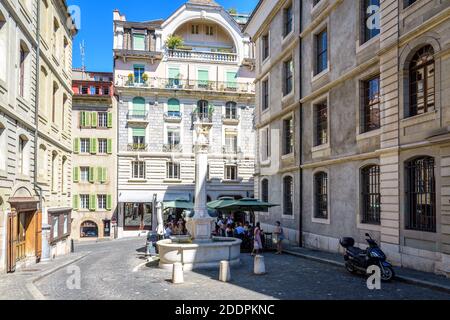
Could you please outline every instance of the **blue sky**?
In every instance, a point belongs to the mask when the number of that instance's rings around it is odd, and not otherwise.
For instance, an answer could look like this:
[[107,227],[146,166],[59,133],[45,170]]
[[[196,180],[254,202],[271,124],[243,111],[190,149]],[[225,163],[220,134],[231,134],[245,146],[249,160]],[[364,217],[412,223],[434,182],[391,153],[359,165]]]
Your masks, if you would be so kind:
[[[88,70],[93,71],[112,71],[112,45],[113,41],[112,26],[112,11],[117,8],[122,13],[126,15],[128,21],[142,21],[166,18],[188,0],[68,0],[68,5],[76,5],[80,7],[81,11],[81,29],[74,40],[73,49],[73,67],[81,67],[80,43],[83,39],[85,44],[85,63]],[[241,13],[251,13],[259,0],[215,0],[226,9],[235,8]]]

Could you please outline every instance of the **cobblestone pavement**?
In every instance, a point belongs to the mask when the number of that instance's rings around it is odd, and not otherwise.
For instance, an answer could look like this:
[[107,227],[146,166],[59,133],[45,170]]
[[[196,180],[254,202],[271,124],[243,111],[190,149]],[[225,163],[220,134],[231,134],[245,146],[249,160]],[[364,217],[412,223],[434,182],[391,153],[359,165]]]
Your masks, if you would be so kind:
[[[142,254],[145,238],[76,246],[76,251],[91,251],[89,255],[74,264],[81,269],[81,289],[69,290],[66,284],[68,276],[67,269],[62,269],[36,282],[36,286],[47,299],[144,299],[155,300],[162,299],[177,300],[192,299],[239,300],[243,299],[258,300],[285,299],[439,299],[450,300],[450,294],[413,285],[397,282],[382,284],[382,290],[373,291],[367,290],[365,277],[350,275],[342,268],[288,255],[278,256],[268,252],[265,256],[267,275],[257,276],[252,274],[252,258],[247,254],[243,254],[241,265],[232,269],[232,282],[226,284],[218,281],[218,270],[189,272],[185,272],[185,284],[175,285],[170,284],[171,272],[159,269],[152,263],[145,265]],[[143,267],[133,272],[143,262]]]

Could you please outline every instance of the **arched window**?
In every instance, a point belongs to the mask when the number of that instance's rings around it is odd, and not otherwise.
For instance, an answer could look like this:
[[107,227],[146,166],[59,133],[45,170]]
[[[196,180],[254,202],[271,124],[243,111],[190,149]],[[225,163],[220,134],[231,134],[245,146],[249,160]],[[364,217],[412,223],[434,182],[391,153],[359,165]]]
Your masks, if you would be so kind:
[[97,238],[98,236],[98,227],[96,223],[91,221],[86,221],[82,223],[80,227],[80,237],[83,238]]
[[419,157],[406,162],[405,164],[406,178],[406,215],[405,219],[406,225],[406,229],[430,232],[436,232],[436,193],[435,171],[435,161],[433,157]]
[[66,178],[67,170],[67,157],[65,156],[64,155],[62,159],[61,172],[61,189],[63,194],[67,192],[67,188],[66,184],[67,184]]
[[317,219],[328,219],[328,177],[327,173],[323,172],[319,172],[314,175],[314,217]]
[[360,176],[361,174],[361,222],[367,224],[380,224],[380,211],[381,203],[380,180],[380,167],[377,165],[370,165],[361,169]]
[[40,91],[39,98],[39,106],[40,110],[43,114],[47,116],[47,90],[48,86],[47,82],[48,78],[48,73],[45,67],[41,66],[40,72],[39,85],[39,93]]
[[294,185],[293,178],[290,176],[286,176],[283,180],[283,214],[285,215],[289,215],[289,216],[293,215],[293,195]]
[[263,179],[261,183],[261,200],[264,202],[269,202],[269,183],[268,179]]
[[435,110],[435,70],[434,51],[432,45],[427,45],[418,50],[413,57],[409,67],[409,108],[408,116],[413,116]]
[[227,102],[225,108],[225,118],[234,120],[238,119],[237,110],[237,104],[234,102]]
[[28,142],[28,138],[24,135],[20,135],[18,139],[18,164],[17,168],[19,173],[23,175],[28,175],[29,173],[29,163]]
[[0,10],[0,79],[6,82],[7,62],[7,32],[6,19],[2,12]]
[[173,98],[168,100],[168,115],[171,117],[179,117],[180,115],[180,104],[179,100]]
[[27,88],[26,84],[28,80],[28,76],[27,75],[29,70],[28,66],[28,62],[29,50],[27,46],[22,42],[21,42],[19,50],[19,95],[22,97],[26,97],[27,91],[26,87]]
[[57,191],[58,179],[58,166],[57,155],[58,155],[56,151],[53,151],[52,153],[51,166],[51,188],[52,192],[56,192]]
[[146,116],[146,114],[145,99],[141,97],[135,97],[133,100],[133,107],[131,115],[135,118],[145,118]]
[[63,99],[61,115],[61,129],[64,130],[65,130],[66,125],[65,124],[66,110],[66,106],[68,99],[68,97],[66,93],[63,94]]
[[0,156],[0,169],[1,171],[5,171],[7,166],[7,153],[8,155],[7,148],[7,137],[6,130],[5,126],[1,123],[0,124],[0,151],[1,149]]
[[43,38],[48,42],[48,38],[49,32],[48,27],[49,21],[48,19],[49,15],[48,11],[49,11],[48,1],[46,0],[39,0],[41,1],[40,10],[40,30]]
[[200,100],[197,104],[197,113],[200,119],[204,119],[208,118],[209,110],[209,105],[208,101],[204,100]]

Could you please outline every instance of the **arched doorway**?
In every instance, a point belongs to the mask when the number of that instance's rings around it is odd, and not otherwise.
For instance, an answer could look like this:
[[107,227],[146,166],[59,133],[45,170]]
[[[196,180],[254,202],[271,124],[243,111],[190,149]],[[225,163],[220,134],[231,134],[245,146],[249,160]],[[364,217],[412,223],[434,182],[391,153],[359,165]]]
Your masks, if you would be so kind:
[[85,221],[81,224],[80,229],[80,238],[97,238],[98,236],[98,227],[96,223],[91,221]]

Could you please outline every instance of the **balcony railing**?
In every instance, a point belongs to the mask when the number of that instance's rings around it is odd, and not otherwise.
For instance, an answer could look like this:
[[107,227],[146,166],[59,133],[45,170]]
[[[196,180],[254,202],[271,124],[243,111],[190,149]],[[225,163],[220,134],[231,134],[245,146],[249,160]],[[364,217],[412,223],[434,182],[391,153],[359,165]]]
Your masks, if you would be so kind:
[[241,153],[241,149],[239,147],[229,146],[223,146],[222,149],[223,154],[236,154]]
[[237,93],[248,93],[255,94],[255,86],[253,83],[231,82],[209,81],[198,80],[178,79],[154,78],[149,78],[146,82],[140,82],[130,81],[127,79],[119,79],[116,84],[120,86],[135,88],[151,88],[175,90],[190,90],[207,91]]
[[211,52],[207,51],[200,51],[171,49],[166,50],[166,54],[169,59],[185,60],[208,61],[215,62],[232,63],[236,63],[238,60],[238,55],[235,53]]
[[181,153],[182,151],[182,145],[178,144],[164,144],[163,147],[163,152],[172,152]]
[[171,111],[173,112],[168,112],[164,114],[164,120],[168,122],[181,122],[182,118],[182,113],[180,112],[175,112]]
[[135,120],[146,121],[148,116],[148,112],[144,111],[140,111],[130,110],[127,115],[127,119],[130,120]]
[[225,123],[239,123],[240,118],[239,115],[223,115],[222,117],[222,121]]
[[212,120],[213,115],[211,112],[205,113],[199,112],[195,112],[193,113],[192,114],[193,122],[202,123],[210,123],[214,122]]
[[148,151],[148,144],[138,143],[130,143],[132,144],[128,144],[128,148],[127,149],[128,151],[137,152]]

